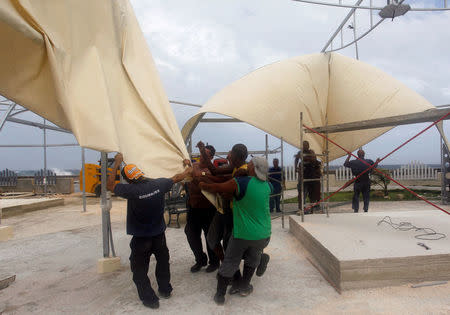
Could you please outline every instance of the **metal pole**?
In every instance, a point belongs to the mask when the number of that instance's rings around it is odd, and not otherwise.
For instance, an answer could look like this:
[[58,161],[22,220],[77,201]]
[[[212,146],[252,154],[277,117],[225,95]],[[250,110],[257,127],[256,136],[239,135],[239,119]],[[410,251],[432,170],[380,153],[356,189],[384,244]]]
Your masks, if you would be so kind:
[[358,42],[356,40],[356,11],[353,15],[353,29],[355,45],[356,59],[359,60],[358,46]]
[[[325,52],[331,42],[342,29],[345,25],[354,12],[355,12],[356,8],[352,8],[344,19],[341,23],[328,41],[325,45],[321,51],[321,52]],[[355,4],[355,6],[359,6],[363,0],[358,0]]]
[[269,152],[268,145],[268,136],[266,133],[265,138],[265,155],[267,161],[268,159],[268,150]]
[[[373,17],[372,10],[368,11],[370,12],[370,23],[372,29],[373,26]],[[370,0],[370,2],[369,6],[372,7],[372,0]]]
[[300,175],[300,191],[299,195],[300,201],[300,209],[299,209],[301,216],[301,221],[304,222],[304,189],[303,168],[304,162],[303,141],[303,114],[301,111],[300,116],[300,161],[301,159],[300,168],[300,172],[299,177]]
[[[328,196],[330,192],[329,191],[330,187],[329,182],[330,184],[329,177],[329,143],[328,139],[329,135],[327,130],[326,135],[326,177],[326,188],[327,194]],[[329,217],[329,202],[327,199],[326,205],[326,209],[325,207],[326,212],[326,216]],[[328,127],[328,117],[326,117],[326,124]]]
[[444,205],[445,203],[445,188],[446,190],[445,183],[445,178],[446,170],[444,160],[444,144],[442,135],[440,135],[440,140],[441,158],[441,204]]
[[282,136],[280,139],[281,163],[281,177],[282,181],[281,186],[281,206],[282,224],[282,228],[284,228],[284,194],[285,190],[284,185],[285,181],[284,168],[284,142]]
[[83,208],[83,212],[86,212],[86,179],[85,160],[85,148],[81,146],[82,156],[82,192]]
[[[344,44],[343,43],[343,32],[341,27],[340,32],[341,45],[341,49]],[[342,0],[339,0],[339,4],[341,5],[342,4]]]
[[47,150],[46,139],[46,129],[45,127],[46,123],[46,119],[44,119],[43,125],[44,123],[43,134],[43,144],[44,162],[44,195],[47,195],[47,155],[46,148]]
[[8,117],[14,109],[16,105],[15,103],[8,106],[10,107],[6,110],[6,112],[4,116],[0,121],[0,131],[1,131],[4,125],[7,120]]
[[189,142],[188,151],[189,155],[192,155],[192,134],[189,138]]
[[103,247],[103,257],[109,257],[109,224],[108,226],[109,218],[109,214],[107,202],[107,191],[106,187],[107,175],[107,152],[101,152],[101,198],[102,220],[102,225]]

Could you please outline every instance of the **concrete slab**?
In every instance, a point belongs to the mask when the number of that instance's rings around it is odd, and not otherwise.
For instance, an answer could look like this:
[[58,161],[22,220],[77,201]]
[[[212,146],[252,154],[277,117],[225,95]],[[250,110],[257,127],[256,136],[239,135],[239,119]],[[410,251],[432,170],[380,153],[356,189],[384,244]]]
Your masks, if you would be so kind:
[[[372,212],[366,213],[347,213],[333,214],[328,218],[324,215],[308,215],[303,223],[299,216],[291,216],[289,220],[290,224],[290,230],[303,245],[311,257],[312,262],[332,285],[339,291],[357,288],[365,288],[425,281],[444,280],[450,280],[450,243],[448,237],[440,240],[419,240],[415,236],[425,233],[421,231],[399,231],[384,223],[378,224],[385,216],[389,216],[394,223],[409,222],[418,227],[430,228],[440,233],[450,236],[450,216],[437,210],[407,211]],[[424,243],[432,249],[427,250],[417,243]]]
[[120,257],[108,257],[106,258],[102,258],[97,261],[97,272],[101,274],[104,273],[109,273],[117,270],[121,268],[120,261]]
[[[17,274],[16,281],[0,292],[0,314],[62,314],[146,314],[150,313],[161,314],[338,314],[444,314],[450,313],[450,283],[429,287],[412,288],[408,285],[346,291],[339,294],[328,284],[308,260],[308,254],[288,229],[281,229],[281,219],[272,220],[272,235],[270,244],[265,250],[271,257],[267,270],[263,277],[253,277],[254,292],[246,298],[227,294],[225,306],[217,306],[212,300],[217,282],[215,275],[201,271],[195,274],[190,273],[190,266],[194,264],[194,258],[186,240],[184,229],[167,229],[166,235],[170,256],[171,281],[174,288],[173,295],[169,300],[161,299],[159,310],[149,310],[140,302],[133,282],[128,260],[130,236],[125,233],[126,204],[123,200],[115,199],[111,213],[113,235],[116,252],[123,258],[121,268],[113,273],[97,274],[96,263],[102,252],[101,212],[97,199],[91,198],[88,202],[88,209],[93,215],[81,216],[81,200],[66,200],[66,205],[24,214],[6,219],[3,223],[15,226],[15,235],[11,241],[0,243],[0,274]],[[154,276],[155,260],[152,256],[150,260],[149,276],[153,287],[158,288]],[[379,206],[374,202],[370,208],[385,207],[386,203]],[[414,204],[398,202],[397,207],[407,204],[414,208]]]
[[11,226],[7,226],[4,225],[0,226],[0,241],[5,241],[13,237],[13,227]]
[[15,215],[19,215],[27,212],[45,209],[52,207],[64,205],[64,198],[53,198],[46,197],[42,198],[30,198],[6,199],[0,199],[0,206],[2,209],[2,217],[7,218]]

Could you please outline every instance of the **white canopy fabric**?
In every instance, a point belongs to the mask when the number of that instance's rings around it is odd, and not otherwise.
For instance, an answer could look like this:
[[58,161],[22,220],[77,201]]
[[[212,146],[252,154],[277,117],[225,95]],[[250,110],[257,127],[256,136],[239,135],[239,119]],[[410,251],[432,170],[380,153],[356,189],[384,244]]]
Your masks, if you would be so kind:
[[0,94],[12,100],[63,128],[71,130],[81,146],[103,151],[122,151],[126,162],[136,164],[150,177],[170,176],[183,169],[182,161],[188,154],[153,60],[132,8],[128,0],[66,0],[62,1],[38,0],[1,0],[0,5],[0,36],[2,43],[0,50]]
[[[321,53],[292,58],[265,66],[230,84],[213,96],[183,127],[182,133],[185,140],[189,137],[205,113],[216,113],[239,119],[284,140],[295,147],[300,147],[300,113],[303,112],[303,124],[309,127],[325,126],[328,118],[328,125],[332,125],[411,113],[420,112],[434,107],[425,99],[395,79],[370,65],[335,53]],[[373,129],[329,134],[329,138],[351,151],[357,149],[390,129],[390,128]],[[325,152],[325,140],[318,135],[304,134],[304,139],[309,141],[312,149],[317,153]],[[330,142],[329,147],[329,158],[332,160],[347,154]]]

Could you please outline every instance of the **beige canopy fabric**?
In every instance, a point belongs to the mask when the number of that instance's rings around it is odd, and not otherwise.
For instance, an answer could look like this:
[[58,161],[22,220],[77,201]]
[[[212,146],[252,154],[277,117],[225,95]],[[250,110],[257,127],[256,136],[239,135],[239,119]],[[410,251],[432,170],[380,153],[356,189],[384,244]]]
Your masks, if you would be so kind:
[[[370,65],[335,53],[321,53],[292,58],[262,67],[224,88],[211,98],[183,127],[182,133],[185,140],[189,137],[205,113],[216,113],[239,119],[284,140],[295,147],[300,147],[300,113],[303,112],[303,123],[309,127],[316,127],[328,124],[332,125],[424,111],[433,107],[428,101],[395,79]],[[328,137],[352,152],[390,129],[389,127],[331,134]],[[305,133],[304,139],[308,141],[317,154],[325,151],[325,140],[319,136]],[[347,154],[333,144],[329,144],[329,158],[332,160]]]
[[81,146],[103,151],[122,151],[126,162],[137,164],[150,177],[171,176],[182,169],[182,161],[188,154],[153,60],[132,8],[128,0],[66,0],[62,1],[40,0],[1,0],[0,5],[0,36],[2,43],[0,50],[0,94],[12,100],[63,128],[71,130]]

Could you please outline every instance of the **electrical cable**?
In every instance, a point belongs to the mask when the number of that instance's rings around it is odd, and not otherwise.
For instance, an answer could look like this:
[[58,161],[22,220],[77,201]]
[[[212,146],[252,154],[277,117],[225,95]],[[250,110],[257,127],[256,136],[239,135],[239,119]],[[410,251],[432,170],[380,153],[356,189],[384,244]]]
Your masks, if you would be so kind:
[[416,239],[423,240],[439,240],[447,237],[444,233],[439,233],[431,228],[425,227],[418,227],[414,225],[409,222],[404,222],[394,223],[390,216],[386,216],[376,224],[379,226],[383,223],[385,223],[389,225],[396,230],[403,231],[410,231],[412,230],[416,232],[424,232],[423,234],[419,234],[414,236]]

